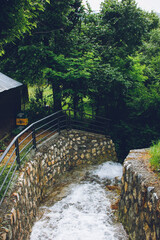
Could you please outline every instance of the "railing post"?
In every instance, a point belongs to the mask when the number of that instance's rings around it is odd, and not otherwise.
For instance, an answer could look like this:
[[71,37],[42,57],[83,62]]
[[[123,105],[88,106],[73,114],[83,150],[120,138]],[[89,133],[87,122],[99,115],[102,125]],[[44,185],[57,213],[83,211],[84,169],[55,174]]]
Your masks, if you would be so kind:
[[71,113],[69,108],[69,122],[68,120],[69,124],[67,125],[69,125],[69,129],[71,129]]
[[83,111],[81,107],[80,112],[80,118],[82,122],[83,119]]
[[20,159],[19,148],[18,137],[15,142],[16,154],[16,160],[19,167],[20,165]]
[[61,130],[60,132],[60,119],[58,119],[58,132],[60,135]]
[[32,135],[33,143],[33,147],[35,150],[37,146],[36,141],[35,129],[35,125],[33,125],[32,130]]
[[65,117],[66,121],[66,128],[68,131],[68,120],[67,111],[65,111],[65,115],[66,119]]
[[92,106],[92,121],[94,117],[93,103]]
[[109,131],[109,120],[106,119],[105,128],[105,134],[107,137],[107,135]]

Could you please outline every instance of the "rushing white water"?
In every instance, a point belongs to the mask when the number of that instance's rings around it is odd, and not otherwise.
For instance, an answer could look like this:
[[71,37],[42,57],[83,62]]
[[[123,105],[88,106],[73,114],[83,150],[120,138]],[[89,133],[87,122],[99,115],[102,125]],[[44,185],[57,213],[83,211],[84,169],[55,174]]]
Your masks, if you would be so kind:
[[108,179],[112,180],[117,177],[118,178],[120,179],[122,177],[123,169],[122,165],[119,163],[117,163],[109,161],[107,162],[106,162],[98,166],[97,169],[92,171],[92,174],[96,175],[101,179]]
[[58,201],[51,206],[44,206],[40,209],[44,212],[42,217],[35,224],[32,230],[30,239],[33,240],[121,240],[128,239],[126,234],[121,224],[116,222],[114,218],[114,215],[110,207],[111,203],[111,199],[115,197],[115,193],[110,192],[105,189],[104,181],[112,180],[116,177],[121,177],[122,173],[122,167],[119,163],[107,162],[96,167],[90,168],[90,170],[85,173],[85,177],[81,178],[78,184],[77,180],[75,184],[71,183],[65,186],[65,195]]

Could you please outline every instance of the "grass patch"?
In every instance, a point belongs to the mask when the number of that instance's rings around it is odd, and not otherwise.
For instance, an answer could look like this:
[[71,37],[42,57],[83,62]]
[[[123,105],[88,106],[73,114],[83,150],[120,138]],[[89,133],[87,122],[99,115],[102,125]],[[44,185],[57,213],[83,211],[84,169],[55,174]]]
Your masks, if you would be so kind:
[[[46,103],[46,104],[50,104],[51,101],[52,103],[52,97],[53,99],[52,94],[52,90],[50,86],[46,85],[45,85],[42,87],[41,88],[43,92],[42,95],[43,93],[43,98],[45,99]],[[35,86],[29,86],[28,89],[29,95],[29,99],[34,99],[35,101],[36,97],[36,91],[37,87]]]
[[154,143],[153,144],[150,148],[151,159],[150,160],[151,165],[155,170],[159,170],[160,168],[160,139],[158,142]]
[[[47,105],[50,105],[52,108],[53,100],[53,95],[51,87],[47,85],[44,85],[43,88],[42,87],[40,88],[43,89],[43,100],[45,100]],[[92,114],[92,109],[90,105],[90,99],[88,97],[84,97],[83,100],[84,109],[85,113],[90,114]],[[35,86],[30,86],[28,87],[29,97],[30,101],[31,99],[36,100],[36,91],[37,87]],[[64,110],[69,109],[70,101],[71,103],[71,99],[72,98],[68,97],[62,100],[62,107],[63,105],[62,109]]]

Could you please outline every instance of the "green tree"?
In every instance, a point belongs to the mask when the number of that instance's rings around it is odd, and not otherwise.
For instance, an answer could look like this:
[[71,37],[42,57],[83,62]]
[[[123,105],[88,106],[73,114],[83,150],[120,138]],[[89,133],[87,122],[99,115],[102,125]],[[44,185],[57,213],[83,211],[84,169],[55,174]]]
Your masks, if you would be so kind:
[[43,71],[45,76],[48,80],[49,82],[52,86],[53,91],[54,107],[55,110],[58,110],[62,108],[61,103],[66,101],[67,98],[71,99],[70,100],[70,105],[74,110],[75,115],[76,115],[76,111],[79,110],[79,104],[83,102],[83,97],[87,96],[88,90],[88,83],[87,81],[90,77],[91,73],[91,69],[94,68],[94,62],[96,59],[94,58],[94,54],[88,52],[81,55],[78,52],[75,56],[75,52],[72,56],[68,57],[63,56],[65,55],[56,55],[51,51],[47,54],[50,54],[50,67],[45,68]]
[[1,2],[0,15],[0,55],[4,54],[4,46],[8,43],[15,41],[16,38],[19,38],[25,34],[23,33],[30,32],[35,27],[37,23],[36,20],[39,14],[39,12],[44,10],[44,6],[45,2],[49,2],[49,0],[42,1],[40,0],[33,0],[35,1],[27,0],[11,0],[5,1],[7,0],[2,0]]
[[[23,78],[25,82],[31,84],[40,84],[46,80],[43,73],[45,68],[51,68],[56,63],[55,69],[59,72],[59,61],[60,60],[56,60],[56,54],[58,59],[60,54],[66,54],[69,52],[68,41],[68,36],[77,24],[82,12],[81,5],[81,0],[74,0],[66,1],[62,0],[56,1],[51,0],[50,3],[46,2],[44,7],[44,11],[39,13],[37,21],[37,25],[36,29],[32,29],[31,35],[26,35],[21,41],[17,40],[15,45],[9,43],[6,47],[6,53],[2,60],[1,68],[3,72],[7,73],[18,80],[22,81]],[[58,75],[56,79],[49,79],[48,83],[50,83],[52,87],[54,93],[54,97],[58,96],[54,102],[56,105],[55,109],[57,109],[57,106],[61,106],[61,93],[60,89],[61,81],[58,82]],[[16,71],[14,70],[16,65]]]
[[132,54],[135,49],[142,43],[142,41],[151,28],[157,27],[158,23],[158,16],[157,19],[153,13],[151,18],[151,15],[138,8],[135,0],[124,0],[120,1],[116,0],[105,0],[102,6],[102,17],[103,21],[108,27],[107,31],[102,38],[102,43],[108,47],[112,46],[115,50],[114,54],[118,55],[118,52],[122,56],[127,56],[128,54]]
[[134,115],[136,114],[140,116],[145,116],[146,121],[151,122],[157,122],[160,116],[159,109],[160,97],[160,43],[159,39],[160,35],[160,28],[152,30],[150,34],[150,38],[147,42],[145,41],[140,49],[132,59],[132,66],[130,74],[134,80],[132,87],[130,90],[130,97],[128,103],[130,107],[132,107]]
[[99,100],[97,106],[105,112],[106,116],[114,119],[118,116],[123,119],[125,115],[128,115],[128,107],[125,105],[128,98],[128,93],[132,86],[139,83],[135,78],[141,78],[143,74],[135,68],[138,67],[134,64],[135,69],[133,69],[133,63],[132,59],[129,55],[134,54],[142,44],[143,40],[147,38],[152,28],[158,27],[158,18],[153,13],[149,14],[138,8],[136,2],[132,0],[124,0],[120,1],[116,0],[105,0],[102,4],[102,9],[101,13],[95,17],[95,27],[91,29],[94,30],[95,42],[97,42],[98,47],[96,49],[101,57],[101,67],[98,67],[97,74],[93,74],[94,87],[97,83],[97,93],[104,91]]

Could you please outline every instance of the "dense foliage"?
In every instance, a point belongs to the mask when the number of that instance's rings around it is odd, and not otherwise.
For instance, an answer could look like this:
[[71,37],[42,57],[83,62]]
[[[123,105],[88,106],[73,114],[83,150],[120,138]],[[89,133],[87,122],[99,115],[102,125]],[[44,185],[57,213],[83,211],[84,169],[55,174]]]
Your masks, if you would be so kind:
[[36,17],[38,16],[39,12],[44,10],[45,1],[49,3],[49,0],[41,1],[43,0],[33,0],[35,1],[27,0],[1,0],[0,17],[0,55],[4,54],[4,47],[6,43],[12,42],[17,38],[21,37],[26,32],[30,32],[32,28],[36,27]]
[[[132,148],[148,147],[152,140],[159,138],[160,129],[159,125],[160,115],[159,105],[160,99],[160,34],[159,19],[157,15],[153,13],[148,13],[138,8],[134,0],[105,0],[100,13],[93,13],[89,7],[84,11],[81,0],[33,1],[27,0],[17,8],[17,1],[11,1],[13,14],[17,14],[16,20],[11,25],[12,15],[5,16],[7,20],[4,24],[3,14],[0,18],[1,32],[9,34],[10,40],[7,34],[1,35],[0,42],[5,52],[1,59],[1,71],[18,80],[29,85],[37,85],[39,88],[44,85],[48,85],[52,88],[53,96],[53,110],[55,111],[60,109],[66,105],[72,107],[76,115],[76,110],[84,111],[86,109],[84,99],[87,99],[87,107],[91,107],[94,114],[104,116],[111,119],[112,125],[111,134],[122,157]],[[21,6],[26,3],[29,8],[28,12],[29,16],[24,15]],[[1,11],[7,15],[6,4]],[[20,29],[16,35],[14,33],[17,27]],[[15,22],[22,17],[24,21]],[[32,102],[31,106],[37,106],[37,105]]]

